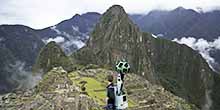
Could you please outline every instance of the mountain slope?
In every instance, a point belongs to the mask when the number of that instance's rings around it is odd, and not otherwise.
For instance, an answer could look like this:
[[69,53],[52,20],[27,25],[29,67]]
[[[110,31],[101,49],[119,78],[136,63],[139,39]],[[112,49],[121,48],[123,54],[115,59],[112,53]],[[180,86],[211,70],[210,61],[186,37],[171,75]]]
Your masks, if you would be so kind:
[[[185,9],[181,7],[179,7],[174,10],[168,11],[163,11],[155,10],[150,12],[146,15],[131,15],[130,18],[140,27],[142,31],[147,32],[154,33],[152,34],[157,35],[166,39],[172,40],[175,38],[180,39],[184,37],[192,37],[197,39],[201,38],[209,41],[213,41],[219,37],[220,35],[220,27],[218,26],[218,22],[220,22],[220,11],[216,10],[208,12],[200,12],[200,13],[190,9]],[[219,56],[220,51],[219,49],[213,50],[215,49],[211,50],[210,54],[215,60],[214,64],[210,64],[215,70],[219,72],[220,57]]]
[[[0,25],[0,57],[1,55],[0,62],[1,62],[0,67],[0,93],[4,93],[12,90],[18,86],[20,82],[16,80],[20,80],[24,78],[24,76],[19,76],[20,72],[18,71],[23,71],[30,70],[32,65],[33,65],[36,57],[41,48],[44,44],[39,37],[35,32],[34,30],[28,27],[20,25]],[[17,65],[17,67],[14,66]]]
[[10,65],[10,64],[14,64],[16,60],[15,61],[15,57],[12,55],[11,51],[6,48],[2,47],[0,47],[0,56],[1,54],[0,60],[1,64],[0,65],[0,94],[7,92],[14,88],[15,85],[14,84],[7,80],[11,78],[11,75],[14,74],[9,72],[9,70],[8,72],[6,68],[11,66]]
[[1,46],[6,48],[9,49],[16,58],[16,59],[26,63],[26,65],[30,66],[34,63],[34,59],[36,58],[38,53],[40,49],[44,44],[39,37],[39,35],[35,33],[36,32],[32,29],[28,27],[20,25],[1,25],[0,28],[0,38],[2,39],[1,42]]
[[156,39],[151,36],[151,34],[146,33],[142,33],[130,20],[122,7],[117,5],[113,6],[104,13],[99,22],[92,33],[87,45],[72,55],[73,59],[77,62],[83,64],[92,63],[100,65],[107,65],[112,67],[118,59],[126,59],[131,64],[132,70],[135,73],[141,75],[150,81],[154,83],[160,84],[168,90],[177,95],[184,98],[190,102],[196,104],[200,108],[207,104],[207,100],[206,97],[213,84],[213,80],[212,71],[207,64],[200,54],[188,47],[184,45],[180,45],[176,43],[163,39]]
[[206,96],[211,97],[209,93],[211,90],[213,82],[213,74],[216,74],[209,67],[207,63],[202,57],[200,54],[188,47],[184,45],[180,45],[167,40],[161,39],[154,39],[152,48],[153,47],[152,51],[153,55],[151,55],[151,60],[153,63],[159,79],[160,79],[161,84],[166,88],[172,92],[194,103],[198,106],[202,106],[208,103],[207,102]]
[[[145,70],[149,72],[147,73],[152,73],[152,69],[150,63],[147,59],[142,63],[138,63],[138,59],[144,59],[142,58],[144,57],[140,55],[141,58],[138,56],[133,56],[133,54],[136,54],[138,50],[139,45],[136,43],[139,42],[138,36],[139,37],[143,34],[139,32],[137,27],[133,26],[133,24],[131,20],[127,19],[127,15],[123,9],[122,7],[116,7],[111,7],[107,12],[103,14],[103,16],[100,20],[100,21],[96,26],[95,30],[91,33],[91,36],[88,42],[86,47],[82,48],[79,52],[76,52],[75,56],[77,60],[86,64],[88,62],[97,64],[102,65],[113,65],[115,64],[117,60],[122,59],[119,57],[124,57],[127,59],[131,60],[131,64],[134,70],[138,71],[142,71],[139,69],[147,69]],[[142,68],[145,64],[148,68]],[[152,78],[151,74],[148,76]],[[130,50],[132,51],[127,51]]]
[[33,67],[33,71],[36,72],[43,72],[43,73],[47,72],[53,68],[54,67],[58,67],[60,66],[64,68],[65,70],[70,71],[71,71],[72,62],[71,61],[68,56],[67,57],[61,48],[60,48],[58,44],[55,44],[57,43],[53,41],[51,42],[50,42],[42,48],[39,54],[37,60],[36,58],[36,62]]

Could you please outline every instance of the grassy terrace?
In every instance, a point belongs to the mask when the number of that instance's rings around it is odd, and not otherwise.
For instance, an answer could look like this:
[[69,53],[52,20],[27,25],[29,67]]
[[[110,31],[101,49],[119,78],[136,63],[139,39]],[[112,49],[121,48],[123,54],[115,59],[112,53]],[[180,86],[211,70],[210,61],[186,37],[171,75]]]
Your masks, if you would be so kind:
[[[105,99],[106,101],[106,88],[107,82],[105,81],[106,77],[106,75],[104,74],[98,74],[93,77],[89,77],[81,76],[76,72],[73,72],[68,75],[71,80],[80,87],[83,85],[82,82],[86,82],[85,86],[83,86],[87,88],[86,89],[85,91],[87,92],[88,96],[92,97],[95,101],[96,100],[99,104],[104,106],[106,104]],[[129,99],[128,101],[129,107],[133,107],[136,106],[136,103],[133,101]]]

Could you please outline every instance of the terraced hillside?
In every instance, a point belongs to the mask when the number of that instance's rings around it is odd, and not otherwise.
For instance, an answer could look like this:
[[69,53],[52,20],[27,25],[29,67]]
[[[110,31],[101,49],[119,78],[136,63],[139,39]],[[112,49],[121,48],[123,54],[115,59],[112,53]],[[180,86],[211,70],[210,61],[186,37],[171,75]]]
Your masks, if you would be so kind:
[[[72,72],[68,73],[60,67],[58,68],[54,68],[49,72],[48,72],[34,89],[23,92],[18,91],[14,93],[10,93],[0,97],[0,108],[4,110],[64,110],[102,110],[105,104],[105,88],[107,84],[106,79],[107,74],[117,74],[113,71],[94,66],[85,66],[87,67],[82,67]],[[152,85],[145,79],[141,77],[131,73],[126,75],[125,80],[125,86],[127,94],[128,94],[129,106],[128,110],[198,110],[193,105],[189,104],[185,101],[179,97],[175,96],[160,86]]]

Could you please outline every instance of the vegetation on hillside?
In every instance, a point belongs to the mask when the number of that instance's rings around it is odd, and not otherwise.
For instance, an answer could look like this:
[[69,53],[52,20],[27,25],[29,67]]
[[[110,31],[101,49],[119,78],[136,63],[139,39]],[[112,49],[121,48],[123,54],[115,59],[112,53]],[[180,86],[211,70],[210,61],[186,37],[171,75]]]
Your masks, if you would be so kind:
[[53,68],[53,67],[57,67],[61,66],[62,67],[67,71],[71,71],[73,69],[72,66],[73,68],[72,62],[69,57],[65,55],[65,54],[59,46],[60,45],[58,45],[53,41],[52,41],[42,48],[36,60],[36,62],[33,68],[33,71],[36,72],[43,72],[43,73],[47,72]]

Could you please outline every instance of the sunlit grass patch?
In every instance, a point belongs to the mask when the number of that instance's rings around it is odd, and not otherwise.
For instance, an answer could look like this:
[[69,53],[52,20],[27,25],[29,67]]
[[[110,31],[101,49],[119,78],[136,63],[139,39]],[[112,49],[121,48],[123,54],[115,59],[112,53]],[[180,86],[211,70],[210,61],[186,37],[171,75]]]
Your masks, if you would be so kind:
[[[84,84],[81,82],[86,82],[84,86],[86,87],[85,93],[86,91],[88,95],[98,102],[99,105],[104,105],[102,106],[106,105],[106,101],[105,103],[106,97],[106,90],[107,82],[106,78],[107,74],[98,73],[98,74],[93,77],[82,77],[77,73],[79,72],[73,72],[68,75],[71,80],[76,83],[76,85],[80,86],[80,87]],[[133,107],[138,105],[133,101],[129,99],[128,98],[128,103],[129,107]]]
[[102,91],[96,92],[96,90],[102,90],[106,88],[103,86],[102,86],[101,82],[100,82],[93,78],[87,77],[82,77],[81,79],[77,81],[78,85],[80,82],[81,81],[85,81],[88,83],[84,86],[86,87],[86,91],[90,97],[94,98],[100,105],[105,105],[105,99],[106,95],[105,91]]

